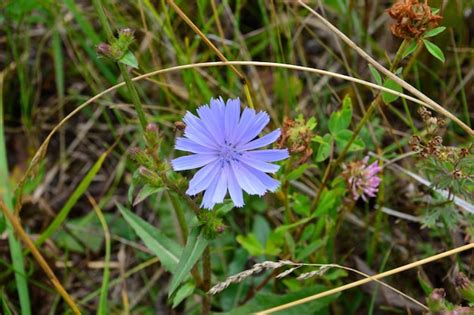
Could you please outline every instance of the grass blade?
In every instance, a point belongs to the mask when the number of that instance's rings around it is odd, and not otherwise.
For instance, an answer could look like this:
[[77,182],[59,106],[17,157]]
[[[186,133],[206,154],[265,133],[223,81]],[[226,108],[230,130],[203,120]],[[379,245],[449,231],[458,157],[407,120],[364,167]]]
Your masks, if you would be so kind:
[[13,314],[10,309],[8,305],[8,303],[5,297],[5,293],[3,287],[0,291],[0,292],[1,297],[2,305],[3,314],[8,315],[13,315]]
[[107,315],[107,299],[109,287],[109,283],[110,273],[109,268],[111,252],[111,239],[109,229],[105,218],[100,208],[92,197],[89,195],[87,196],[95,211],[102,227],[104,232],[105,244],[105,254],[104,269],[102,283],[100,292],[99,305],[97,312],[97,314],[102,315]]
[[171,281],[169,292],[170,297],[178,287],[180,283],[184,280],[189,273],[192,268],[198,260],[202,255],[205,249],[208,245],[208,240],[204,236],[199,227],[194,227],[189,234],[187,242],[175,271],[173,277]]
[[[27,280],[25,276],[24,260],[22,253],[21,245],[17,239],[15,238],[13,228],[10,222],[6,221],[7,227],[9,247],[13,265],[15,268],[15,278],[21,309],[21,315],[31,315],[31,306]],[[1,72],[0,75],[0,197],[3,199],[6,206],[10,211],[13,211],[12,195],[8,181],[9,177],[7,155],[4,134],[3,100],[3,79],[6,72]]]
[[54,220],[40,236],[36,242],[37,247],[44,242],[55,232],[67,217],[69,213],[72,209],[79,199],[85,192],[100,169],[105,159],[113,148],[113,146],[102,154],[79,184],[67,201],[66,203],[56,216]]

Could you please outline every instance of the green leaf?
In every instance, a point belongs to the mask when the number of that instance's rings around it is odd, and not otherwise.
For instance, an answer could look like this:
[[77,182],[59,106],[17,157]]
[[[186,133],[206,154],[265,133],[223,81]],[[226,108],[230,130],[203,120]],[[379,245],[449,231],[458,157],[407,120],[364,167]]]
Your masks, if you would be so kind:
[[379,72],[370,64],[368,66],[371,73],[375,81],[378,85],[382,85],[383,81],[382,82],[382,78]]
[[[354,133],[350,130],[346,129],[347,130],[342,130],[338,132],[335,136],[335,140],[338,148],[342,151],[352,137]],[[357,136],[355,140],[354,140],[349,148],[349,152],[361,150],[365,148],[365,144],[362,139],[358,136]]]
[[445,57],[442,51],[438,46],[431,42],[427,40],[423,40],[423,42],[429,53],[433,56],[439,60],[444,63],[445,61]]
[[173,301],[172,308],[176,308],[184,299],[188,297],[194,292],[195,286],[192,282],[187,282],[177,290],[175,296],[173,297]]
[[423,38],[427,38],[435,36],[439,34],[445,30],[447,28],[443,26],[439,26],[441,27],[437,27],[431,30],[426,32],[423,34]]
[[[401,86],[397,83],[394,81],[390,79],[387,79],[384,83],[384,87],[401,93],[403,91]],[[382,92],[382,98],[385,103],[388,104],[393,102],[399,98],[399,96],[386,92]]]
[[310,245],[305,245],[298,253],[296,257],[296,261],[304,261],[307,257],[326,244],[327,239],[325,238],[320,239],[322,238],[314,240],[312,243],[308,244]]
[[131,51],[127,51],[118,61],[119,62],[129,66],[133,68],[138,68],[138,64],[137,60],[134,55]]
[[100,222],[94,214],[94,212],[90,212],[86,215],[77,218],[69,219],[65,225],[68,231],[62,230],[57,231],[54,235],[55,242],[60,247],[67,250],[80,253],[84,253],[87,248],[96,254],[100,249],[104,240],[104,236],[100,232]]
[[331,145],[333,140],[332,136],[330,134],[326,134],[322,139],[322,141],[319,146],[316,157],[316,162],[321,162],[325,160],[329,157],[331,149]]
[[322,194],[320,201],[315,211],[315,215],[319,217],[329,213],[332,209],[337,209],[337,203],[341,201],[344,194],[346,190],[343,188],[336,188],[329,190],[325,190]]
[[415,40],[411,40],[411,41],[403,53],[402,57],[403,59],[410,55],[411,54],[416,50],[418,46],[418,42]]
[[253,218],[253,226],[252,231],[255,235],[261,244],[266,244],[269,235],[271,231],[271,229],[270,225],[264,217],[260,215],[255,215]]
[[154,227],[130,211],[120,204],[117,204],[118,208],[125,219],[144,243],[146,247],[152,251],[160,260],[165,269],[172,272],[176,269],[176,266],[179,262],[179,257],[182,253],[182,249],[180,245],[174,241],[168,238],[162,233]]
[[215,211],[217,216],[220,217],[222,217],[234,208],[234,206],[233,202],[228,200],[221,204],[217,206],[216,207],[214,211]]
[[433,290],[432,284],[430,282],[426,275],[420,272],[418,272],[417,277],[419,283],[425,295],[430,295]]
[[295,180],[302,176],[304,172],[309,166],[308,164],[303,164],[301,165],[292,171],[287,175],[287,180]]
[[242,245],[243,248],[252,256],[259,256],[265,253],[265,249],[258,239],[257,238],[255,234],[251,233],[246,236],[240,235],[239,234],[236,238],[237,242]]
[[179,259],[179,263],[174,272],[171,281],[168,296],[172,296],[175,291],[181,283],[181,282],[185,280],[193,266],[195,265],[198,260],[202,255],[209,242],[204,236],[199,226],[197,226],[192,229],[190,233],[185,247],[180,258]]
[[352,119],[352,105],[351,98],[346,94],[343,101],[342,109],[333,113],[329,120],[328,127],[332,135],[343,129],[348,128]]
[[139,192],[135,198],[134,203],[133,201],[133,206],[135,206],[146,199],[147,198],[151,195],[159,192],[165,190],[165,188],[164,187],[160,187],[152,186],[148,184],[146,184],[141,188]]
[[102,154],[85,176],[76,188],[65,204],[62,208],[58,213],[55,218],[47,228],[40,236],[36,242],[36,246],[39,246],[45,242],[59,227],[67,217],[69,213],[73,208],[76,204],[79,199],[85,192],[88,188],[94,178],[99,171],[105,159],[111,151],[108,150]]

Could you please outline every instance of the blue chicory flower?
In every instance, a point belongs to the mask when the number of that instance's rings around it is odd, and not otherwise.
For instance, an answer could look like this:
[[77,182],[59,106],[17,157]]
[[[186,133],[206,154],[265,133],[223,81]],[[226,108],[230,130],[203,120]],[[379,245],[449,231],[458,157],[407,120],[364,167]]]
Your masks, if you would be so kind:
[[279,128],[264,136],[256,138],[270,121],[268,114],[262,111],[257,113],[254,109],[246,108],[240,113],[240,99],[229,99],[226,104],[223,99],[218,99],[211,99],[210,106],[204,105],[197,109],[198,117],[187,111],[183,120],[186,125],[184,132],[184,137],[178,137],[175,146],[177,150],[188,151],[194,154],[177,158],[171,161],[174,171],[180,171],[201,168],[190,181],[186,194],[193,195],[205,191],[202,201],[201,208],[212,209],[215,204],[223,202],[228,191],[235,206],[240,208],[244,205],[242,189],[249,194],[263,196],[267,191],[274,192],[279,186],[279,182],[265,173],[274,173],[279,169],[278,165],[270,163],[288,158],[288,149],[276,149],[254,150],[268,145],[277,140],[281,134]]

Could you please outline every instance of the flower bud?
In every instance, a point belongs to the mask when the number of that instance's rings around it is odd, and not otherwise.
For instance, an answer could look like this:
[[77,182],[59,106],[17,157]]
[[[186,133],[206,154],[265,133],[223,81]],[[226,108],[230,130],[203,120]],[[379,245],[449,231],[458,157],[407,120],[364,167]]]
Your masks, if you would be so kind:
[[435,313],[440,312],[446,310],[446,303],[445,298],[446,294],[444,289],[442,288],[437,288],[432,291],[430,295],[427,299],[427,303],[429,308],[431,312]]
[[128,28],[123,28],[125,29],[122,29],[118,31],[120,37],[121,36],[128,36],[126,37],[132,36],[134,35],[134,31],[132,29]]
[[146,126],[145,133],[145,137],[147,142],[151,147],[155,147],[158,145],[159,141],[159,130],[158,126],[154,123],[150,123]]
[[130,45],[134,40],[134,31],[129,28],[125,28],[118,31],[118,38],[116,42],[116,46],[121,50],[123,54],[127,51]]
[[97,45],[96,50],[99,55],[109,58],[111,57],[111,46],[105,43],[101,43]]
[[128,153],[131,158],[132,159],[136,161],[137,159],[137,155],[140,154],[141,150],[139,147],[132,147],[128,149]]
[[463,297],[463,298],[471,303],[474,303],[474,284],[466,275],[461,272],[459,272],[455,274],[454,278],[454,282],[456,287],[459,292]]

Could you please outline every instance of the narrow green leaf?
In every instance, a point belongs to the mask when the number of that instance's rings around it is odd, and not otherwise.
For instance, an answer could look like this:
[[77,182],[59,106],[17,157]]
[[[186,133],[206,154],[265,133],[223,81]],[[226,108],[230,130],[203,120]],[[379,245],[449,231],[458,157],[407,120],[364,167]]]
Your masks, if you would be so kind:
[[13,314],[8,306],[7,299],[5,297],[5,292],[3,288],[1,288],[0,293],[1,297],[2,305],[3,314],[8,315],[13,315]]
[[287,180],[295,180],[302,176],[304,172],[309,166],[308,164],[303,164],[301,165],[292,171],[287,175]]
[[180,262],[179,257],[182,253],[182,249],[180,245],[167,237],[154,227],[130,211],[120,204],[117,204],[118,208],[125,219],[144,243],[146,247],[152,251],[160,260],[165,269],[172,272],[176,269],[176,265]]
[[410,55],[411,54],[416,50],[418,46],[418,42],[415,40],[411,40],[411,41],[403,53],[402,57],[403,59]]
[[368,66],[371,73],[375,81],[378,85],[382,85],[383,81],[382,82],[382,78],[379,72],[370,64]]
[[175,291],[181,283],[188,275],[190,271],[195,264],[202,255],[205,249],[208,245],[208,240],[204,236],[200,228],[197,226],[192,229],[190,233],[185,247],[180,258],[179,259],[179,263],[174,272],[172,278],[168,295],[172,296]]
[[76,188],[63,207],[58,213],[55,218],[42,234],[40,236],[36,242],[36,245],[39,246],[45,242],[59,227],[64,221],[67,217],[69,213],[88,188],[94,178],[99,171],[105,159],[110,152],[110,149],[101,155],[84,177]]
[[127,51],[118,61],[119,62],[129,66],[133,68],[138,68],[138,62],[134,55],[131,51]]
[[[31,304],[29,294],[28,283],[25,270],[24,261],[21,244],[15,237],[14,230],[10,222],[6,219],[6,226],[8,234],[8,241],[12,264],[15,268],[15,281],[19,299],[22,315],[31,315]],[[7,153],[4,132],[4,121],[3,98],[3,84],[4,72],[0,74],[0,197],[11,212],[14,208],[13,203],[12,192],[9,181],[9,173]],[[0,219],[4,219],[2,215]]]
[[164,190],[166,188],[162,187],[156,187],[146,184],[141,188],[139,192],[135,198],[134,203],[133,201],[133,206],[135,206],[146,199],[147,198],[151,195],[159,192]]
[[104,267],[103,276],[100,294],[99,301],[99,306],[97,312],[98,315],[104,315],[108,314],[107,299],[108,295],[109,285],[110,272],[109,268],[111,252],[111,245],[110,234],[108,226],[105,218],[102,212],[99,207],[95,207],[96,213],[101,225],[104,232],[105,244],[105,252]]
[[423,34],[423,38],[427,38],[435,36],[439,34],[445,30],[447,28],[443,26],[439,26],[441,27],[437,27],[431,30],[426,32]]
[[[394,81],[390,79],[389,79],[387,80],[386,80],[383,86],[387,88],[401,93],[403,90],[401,86]],[[393,102],[399,98],[399,96],[386,92],[382,92],[382,98],[385,103],[388,104]]]
[[429,53],[433,56],[439,60],[444,63],[445,61],[445,57],[442,51],[438,46],[431,42],[427,40],[423,40],[423,42]]
[[433,290],[432,284],[430,282],[426,275],[420,272],[418,272],[417,277],[419,283],[423,291],[427,296],[430,295]]
[[215,210],[212,211],[215,211],[218,217],[223,217],[223,216],[234,208],[234,206],[233,202],[229,201],[225,201],[223,204],[216,206]]
[[176,308],[183,300],[189,296],[194,292],[195,286],[192,282],[187,282],[177,290],[173,300],[172,308]]

